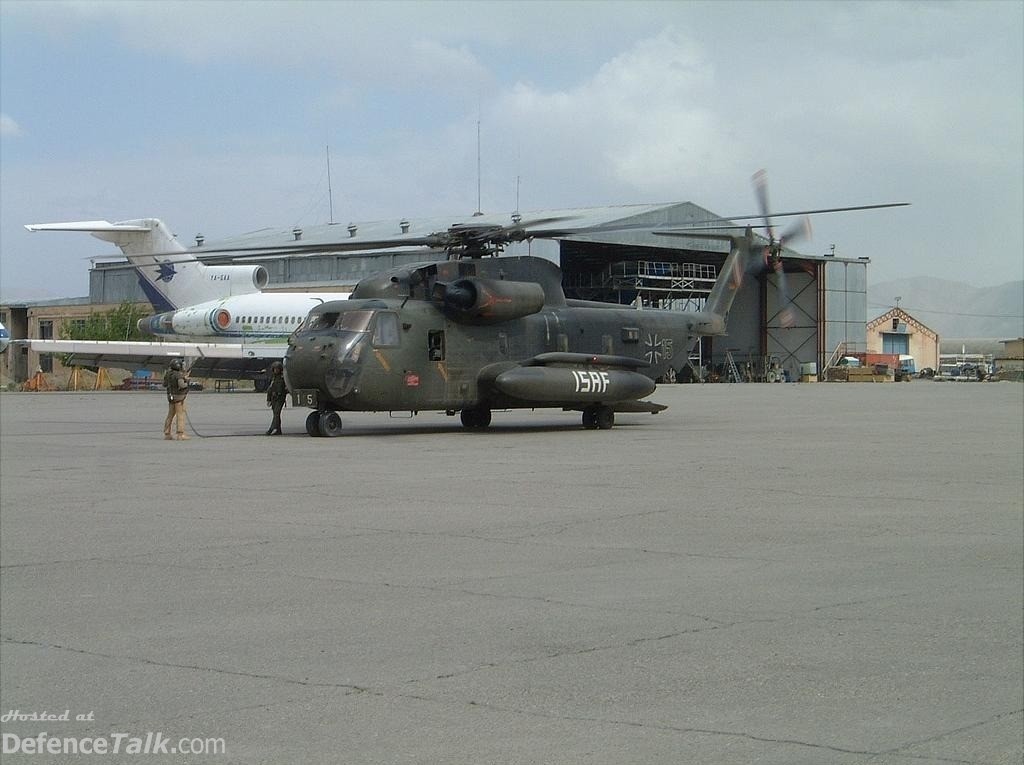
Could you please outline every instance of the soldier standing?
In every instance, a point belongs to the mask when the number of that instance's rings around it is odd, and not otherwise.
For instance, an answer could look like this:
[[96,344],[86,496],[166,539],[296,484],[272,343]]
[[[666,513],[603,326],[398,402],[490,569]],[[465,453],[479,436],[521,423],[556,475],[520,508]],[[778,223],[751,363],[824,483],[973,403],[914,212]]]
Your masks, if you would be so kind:
[[272,408],[273,416],[270,428],[266,431],[266,435],[281,435],[281,412],[286,403],[287,396],[289,392],[283,375],[283,365],[279,360],[272,363],[272,377],[267,392],[267,405]]
[[171,433],[172,420],[177,420],[177,440],[188,440],[189,436],[185,433],[185,402],[189,389],[189,378],[183,370],[183,362],[179,357],[171,360],[169,368],[164,375],[164,386],[167,392],[168,412],[164,425],[164,440],[173,440]]

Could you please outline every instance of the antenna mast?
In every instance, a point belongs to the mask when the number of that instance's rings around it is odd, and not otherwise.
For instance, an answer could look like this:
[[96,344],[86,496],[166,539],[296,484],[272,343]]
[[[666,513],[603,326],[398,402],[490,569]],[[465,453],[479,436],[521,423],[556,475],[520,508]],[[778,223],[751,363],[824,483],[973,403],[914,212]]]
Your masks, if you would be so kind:
[[[520,210],[520,183],[521,177],[518,171],[516,176],[515,197],[515,214],[518,215]],[[521,169],[521,139],[517,146],[517,156],[516,160],[517,164],[517,170]]]
[[477,188],[478,194],[477,215],[482,215],[481,194],[481,122],[478,116],[477,127],[477,163],[478,179]]
[[330,159],[329,144],[326,148],[327,160],[327,170],[328,190],[329,196],[330,224],[334,225],[333,210],[333,198],[331,182],[331,172]]

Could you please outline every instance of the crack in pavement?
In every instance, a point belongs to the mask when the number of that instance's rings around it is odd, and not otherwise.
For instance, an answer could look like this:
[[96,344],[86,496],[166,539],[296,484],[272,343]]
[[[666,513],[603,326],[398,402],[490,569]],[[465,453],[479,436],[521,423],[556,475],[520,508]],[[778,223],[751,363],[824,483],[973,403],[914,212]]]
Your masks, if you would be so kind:
[[121,655],[83,649],[65,645],[37,641],[17,639],[9,636],[0,635],[0,642],[13,645],[19,645],[56,650],[118,661],[128,661],[144,665],[167,668],[192,670],[253,679],[268,680],[307,687],[347,689],[355,693],[374,693],[371,689],[351,684],[309,681],[270,674],[247,672],[214,667],[159,661],[125,654]]
[[[455,702],[422,694],[394,693],[353,684],[317,682],[261,673],[246,672],[206,666],[159,661],[134,656],[105,653],[39,641],[22,640],[7,636],[0,636],[3,643],[55,650],[119,661],[127,661],[155,667],[214,673],[227,676],[263,680],[311,688],[339,689],[346,691],[346,695],[367,695],[381,698],[396,697],[433,704],[466,706],[487,711],[533,718],[614,725],[684,734],[696,734],[736,738],[770,744],[795,746],[830,752],[863,756],[872,758],[894,754],[907,758],[945,762],[957,765],[987,765],[979,761],[931,755],[918,755],[902,752],[908,748],[970,730],[1004,718],[1022,714],[1023,710],[1000,713],[989,718],[926,738],[883,750],[855,749],[791,738],[771,737],[736,731],[609,718],[544,713],[470,700]],[[621,645],[626,646],[667,639],[695,632],[723,629],[723,625],[632,640]],[[513,662],[517,664],[573,654],[583,654],[617,646],[597,646],[583,649]],[[242,711],[250,709],[268,709],[279,704],[305,700],[293,699],[284,701],[238,707],[228,711]],[[460,673],[437,676],[438,680],[502,665],[490,664]],[[191,719],[194,715],[186,715],[183,719]],[[423,682],[411,680],[406,683]]]
[[[640,729],[686,734],[697,734],[735,738],[770,744],[796,746],[836,753],[857,755],[867,757],[876,757],[887,753],[863,749],[855,749],[795,739],[769,737],[738,731],[734,731],[609,718],[554,714],[530,711],[470,700],[464,703],[471,707],[487,711],[548,720],[594,723],[602,725],[615,725]],[[914,755],[900,755],[905,757],[952,763],[956,765],[989,765],[978,761],[938,756],[918,757]],[[428,697],[408,695],[406,698],[431,702],[452,703]]]
[[[993,723],[1004,718],[1016,716],[1024,714],[1024,708],[1006,712],[998,713],[986,719],[956,728],[922,739],[908,742],[898,747],[880,752],[881,755],[894,754],[899,754],[905,749],[939,740],[951,736]],[[904,754],[903,756],[918,756],[925,757],[925,755],[908,755]]]

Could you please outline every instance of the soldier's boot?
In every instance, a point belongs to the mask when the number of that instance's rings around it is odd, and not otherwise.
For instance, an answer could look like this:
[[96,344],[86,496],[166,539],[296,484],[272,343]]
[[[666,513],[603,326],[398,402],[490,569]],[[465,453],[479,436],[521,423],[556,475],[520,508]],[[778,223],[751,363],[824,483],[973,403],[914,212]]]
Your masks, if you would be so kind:
[[184,440],[190,440],[190,436],[186,435],[188,434],[184,432],[179,432],[177,436],[177,440],[181,441]]
[[164,435],[164,439],[167,440],[173,440],[173,438],[170,432],[165,430]]

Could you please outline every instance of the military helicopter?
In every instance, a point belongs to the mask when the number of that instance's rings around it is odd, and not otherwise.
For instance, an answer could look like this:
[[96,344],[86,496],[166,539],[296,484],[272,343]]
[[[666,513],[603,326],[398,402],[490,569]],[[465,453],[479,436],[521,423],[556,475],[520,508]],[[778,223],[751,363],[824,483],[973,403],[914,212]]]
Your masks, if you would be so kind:
[[[761,263],[776,269],[784,241],[770,234],[767,245],[746,226],[742,235],[700,232],[698,227],[653,232],[729,241],[730,251],[702,311],[641,310],[625,305],[570,299],[563,294],[561,270],[551,261],[532,256],[496,257],[507,244],[537,237],[556,238],[595,229],[550,229],[556,218],[509,225],[458,225],[410,243],[445,250],[448,259],[395,269],[360,281],[347,300],[325,302],[312,310],[303,324],[289,337],[284,369],[294,405],[311,408],[305,427],[310,436],[339,436],[342,411],[440,411],[459,416],[465,429],[478,432],[490,426],[493,410],[551,408],[581,412],[585,429],[611,429],[617,412],[660,412],[665,406],[644,400],[680,355],[686,356],[700,337],[726,334],[726,316],[743,277]],[[712,228],[735,228],[717,220]],[[807,215],[809,211],[776,215]]]
[[[311,310],[304,324],[289,337],[284,372],[296,406],[311,407],[305,429],[312,436],[337,436],[342,427],[339,411],[442,411],[460,414],[462,425],[469,430],[486,430],[496,409],[555,408],[580,411],[585,429],[611,429],[616,412],[658,412],[666,407],[643,399],[655,390],[655,379],[665,373],[677,352],[684,354],[700,335],[722,334],[735,288],[729,279],[720,277],[708,299],[707,310],[696,312],[643,311],[629,306],[565,299],[559,266],[540,257],[454,259],[397,269],[361,281],[346,301],[329,301]],[[484,234],[452,230],[447,248],[456,253],[462,240],[470,251],[479,244],[500,247],[507,230],[491,230]],[[735,260],[745,252],[743,237],[729,255]]]

